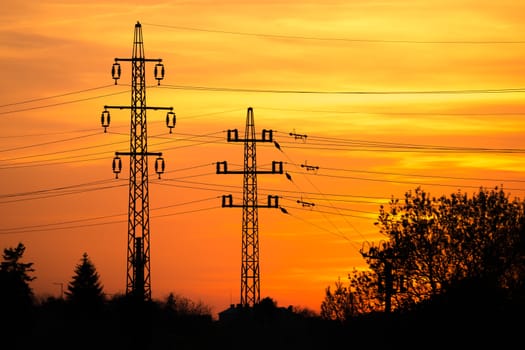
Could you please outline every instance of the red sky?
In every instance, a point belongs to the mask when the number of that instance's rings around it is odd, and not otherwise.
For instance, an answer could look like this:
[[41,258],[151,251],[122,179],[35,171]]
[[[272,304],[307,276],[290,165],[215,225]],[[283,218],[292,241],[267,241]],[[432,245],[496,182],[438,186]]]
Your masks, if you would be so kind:
[[[26,246],[25,260],[34,262],[36,280],[32,284],[36,295],[59,295],[59,283],[67,285],[83,253],[87,252],[100,274],[107,294],[125,292],[128,188],[126,158],[120,179],[115,179],[110,166],[115,151],[128,151],[130,111],[112,110],[108,134],[99,126],[103,105],[130,105],[130,65],[123,62],[120,83],[114,86],[110,71],[115,57],[131,57],[135,22],[142,24],[146,58],[162,58],[167,73],[160,86],[155,86],[152,63],[147,66],[147,105],[174,107],[178,121],[172,135],[165,126],[164,111],[148,111],[149,152],[163,152],[167,170],[160,180],[150,175],[151,279],[153,298],[163,298],[170,292],[210,305],[215,313],[239,301],[242,211],[236,208],[221,208],[220,196],[231,193],[239,201],[242,196],[242,175],[215,175],[215,162],[227,160],[230,167],[243,167],[243,145],[226,142],[226,129],[238,129],[243,135],[247,108],[253,107],[257,133],[271,128],[282,150],[266,144],[257,144],[257,167],[267,169],[272,160],[282,161],[293,182],[275,174],[258,176],[259,198],[277,194],[288,215],[274,209],[259,209],[261,297],[271,296],[281,306],[293,305],[319,311],[325,288],[355,269],[366,267],[358,251],[364,243],[383,239],[374,223],[381,205],[419,186],[436,197],[459,191],[471,194],[483,187],[501,186],[512,196],[524,198],[525,107],[523,101],[525,69],[525,4],[513,1],[278,1],[97,2],[43,1],[9,2],[0,13],[0,63],[3,68],[0,89],[0,203],[1,209],[0,248],[12,247],[22,241]],[[307,171],[301,164],[320,166],[318,171]],[[290,133],[307,135],[306,141],[290,137]],[[311,208],[301,206],[297,200],[316,204]]]

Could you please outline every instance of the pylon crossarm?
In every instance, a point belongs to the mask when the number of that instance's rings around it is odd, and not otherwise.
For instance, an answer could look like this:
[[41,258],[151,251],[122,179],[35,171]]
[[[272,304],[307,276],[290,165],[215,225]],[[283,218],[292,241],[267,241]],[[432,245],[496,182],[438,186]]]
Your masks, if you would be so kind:
[[216,162],[216,174],[247,174],[247,173],[255,175],[256,174],[283,174],[283,161],[272,161],[272,170],[257,170],[253,171],[241,170],[228,170],[227,161]]
[[228,129],[227,132],[227,141],[230,142],[273,142],[273,130],[263,129],[261,133],[261,137],[260,139],[256,138],[239,138],[238,135],[238,130],[236,129]]
[[[267,198],[267,204],[257,204],[255,203],[249,206],[251,208],[275,208],[275,209],[279,208],[279,204],[278,201],[279,197],[274,195],[268,195]],[[236,207],[245,208],[246,204],[241,205],[235,204],[232,203],[231,195],[229,195],[230,199],[229,204],[230,205],[226,206],[224,204],[225,201],[223,199],[223,207]]]
[[[174,108],[172,107],[167,107],[149,106],[142,106],[137,109],[156,110],[166,110],[173,111]],[[104,109],[135,109],[138,107],[132,106],[115,105],[113,106],[108,105],[104,106]]]
[[126,155],[129,156],[135,156],[139,155],[146,156],[158,156],[158,157],[162,156],[162,152],[115,152],[115,155],[118,156]]
[[115,62],[123,61],[132,62],[162,62],[162,59],[150,59],[138,57],[134,58],[115,58]]

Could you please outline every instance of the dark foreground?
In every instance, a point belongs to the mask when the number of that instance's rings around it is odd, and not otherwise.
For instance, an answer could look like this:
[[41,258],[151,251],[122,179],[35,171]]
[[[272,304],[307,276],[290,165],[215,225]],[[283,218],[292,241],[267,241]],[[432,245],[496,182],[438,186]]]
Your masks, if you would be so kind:
[[208,315],[182,315],[153,307],[117,307],[101,310],[70,310],[60,304],[43,306],[22,317],[12,314],[2,313],[3,322],[0,349],[202,349],[377,349],[447,349],[461,346],[468,349],[491,346],[501,349],[523,348],[525,344],[522,332],[525,324],[522,304],[502,305],[496,308],[490,303],[453,309],[436,305],[406,314],[387,314],[381,313],[355,318],[345,322],[323,320],[316,316],[299,314],[289,309],[277,308],[255,313],[249,311],[233,312],[218,320],[214,320]]

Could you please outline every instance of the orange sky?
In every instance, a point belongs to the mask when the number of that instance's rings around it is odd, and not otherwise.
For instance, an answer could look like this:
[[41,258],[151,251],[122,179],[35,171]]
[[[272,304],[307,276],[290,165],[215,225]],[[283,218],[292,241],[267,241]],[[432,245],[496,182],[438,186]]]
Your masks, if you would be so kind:
[[[277,175],[259,175],[259,198],[277,194],[288,215],[273,209],[259,209],[261,297],[271,296],[281,306],[295,305],[318,311],[326,287],[365,264],[358,253],[363,243],[382,240],[374,223],[380,205],[420,185],[435,197],[460,190],[471,194],[481,187],[503,186],[512,196],[524,198],[525,106],[523,100],[525,69],[525,4],[512,1],[279,1],[98,2],[32,1],[6,3],[0,15],[0,63],[3,68],[0,89],[0,204],[1,208],[0,247],[4,249],[22,242],[27,246],[25,259],[34,263],[36,279],[32,285],[37,295],[59,295],[58,283],[66,285],[85,251],[98,269],[107,294],[125,292],[127,232],[127,157],[119,180],[114,178],[110,165],[115,151],[128,151],[130,111],[111,110],[112,122],[106,134],[99,124],[103,105],[129,105],[130,65],[122,62],[122,78],[115,87],[110,72],[115,57],[131,57],[135,22],[142,22],[146,58],[162,58],[167,74],[160,87],[147,88],[148,106],[173,106],[178,120],[172,135],[164,125],[165,111],[148,111],[149,152],[163,152],[167,171],[160,180],[150,176],[152,297],[161,298],[172,292],[210,305],[215,313],[239,301],[242,209],[220,208],[220,196],[232,193],[237,203],[242,197],[242,175],[216,175],[214,162],[226,160],[231,168],[243,166],[243,145],[227,143],[225,130],[237,128],[243,135],[247,108],[253,107],[257,133],[271,128],[282,150],[266,144],[257,144],[258,167],[267,169],[272,160],[283,161],[294,182]],[[146,66],[148,84],[154,85],[153,64]],[[306,142],[289,136],[290,132],[307,135]],[[320,167],[317,172],[305,171],[304,163]],[[298,199],[316,204],[311,209],[300,206]],[[406,145],[424,146],[408,153]]]

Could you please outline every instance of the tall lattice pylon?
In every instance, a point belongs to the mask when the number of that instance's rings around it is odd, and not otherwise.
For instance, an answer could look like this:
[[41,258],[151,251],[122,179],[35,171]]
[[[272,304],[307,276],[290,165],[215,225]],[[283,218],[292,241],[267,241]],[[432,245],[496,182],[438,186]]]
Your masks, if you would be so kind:
[[130,142],[129,152],[115,152],[115,157],[113,161],[113,169],[117,178],[123,165],[120,156],[130,156],[129,179],[128,233],[127,256],[126,295],[145,300],[151,300],[150,237],[148,174],[148,156],[156,156],[155,169],[160,179],[160,174],[164,172],[164,162],[161,152],[148,152],[147,145],[147,132],[146,109],[168,110],[166,120],[170,133],[175,124],[175,115],[172,107],[146,107],[146,85],[145,62],[155,62],[154,76],[159,85],[164,76],[164,67],[161,59],[145,59],[141,24],[137,22],[135,26],[134,35],[132,58],[116,58],[112,68],[112,75],[116,85],[121,73],[120,61],[130,61],[132,66],[131,83],[131,106],[105,106],[100,119],[105,132],[109,126],[110,118],[109,109],[130,109],[131,113]]
[[216,174],[243,174],[243,205],[233,205],[232,195],[222,195],[222,207],[239,207],[243,208],[242,225],[241,279],[240,306],[252,306],[260,302],[260,279],[259,256],[259,239],[258,208],[278,208],[278,197],[269,195],[267,205],[259,205],[257,195],[257,174],[283,174],[282,162],[272,161],[272,169],[267,171],[257,170],[256,161],[256,142],[273,142],[273,130],[262,130],[262,139],[256,139],[253,110],[250,106],[247,111],[245,134],[244,139],[239,139],[237,129],[228,130],[227,138],[228,142],[244,142],[244,170],[240,171],[227,170],[227,161],[216,162]]

